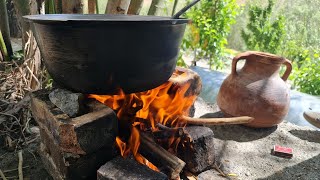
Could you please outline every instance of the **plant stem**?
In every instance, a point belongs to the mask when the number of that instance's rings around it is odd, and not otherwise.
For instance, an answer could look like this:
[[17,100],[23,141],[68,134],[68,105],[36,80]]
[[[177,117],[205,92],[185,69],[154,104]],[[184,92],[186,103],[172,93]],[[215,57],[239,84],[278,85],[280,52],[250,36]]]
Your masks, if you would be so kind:
[[175,13],[178,2],[178,0],[174,0],[174,3],[171,15],[172,17]]
[[5,44],[4,41],[1,31],[0,29],[0,50],[3,56],[4,60],[6,60],[6,61],[10,60],[10,59],[8,55],[7,49]]
[[6,4],[6,0],[0,0],[0,28],[2,32],[2,37],[4,42],[6,46],[5,46],[7,50],[7,54],[9,58],[13,55],[13,52],[10,39],[10,31],[8,17],[7,9]]
[[54,0],[49,0],[49,13],[52,14],[56,14],[55,5],[55,4]]
[[99,14],[99,0],[96,0],[96,14]]
[[18,168],[19,180],[23,180],[23,172],[22,168],[23,162],[22,150],[21,149],[18,153],[18,157],[19,161]]
[[7,180],[7,179],[2,170],[0,168],[0,176],[3,180]]

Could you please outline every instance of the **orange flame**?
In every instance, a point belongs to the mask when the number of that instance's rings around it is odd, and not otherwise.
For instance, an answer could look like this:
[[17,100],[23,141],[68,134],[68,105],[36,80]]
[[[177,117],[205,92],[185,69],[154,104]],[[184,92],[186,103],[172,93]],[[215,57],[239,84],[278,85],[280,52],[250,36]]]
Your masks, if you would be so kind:
[[120,152],[123,157],[127,157],[128,156],[130,151],[131,151],[137,161],[142,164],[146,165],[150,168],[154,170],[159,172],[159,169],[150,162],[139,153],[138,152],[139,147],[140,143],[139,138],[140,140],[140,136],[139,132],[136,127],[133,127],[132,130],[128,143],[130,145],[127,147],[125,142],[124,142],[119,138],[121,137],[116,137],[116,141],[117,145],[120,150]]
[[[143,130],[150,127],[152,131],[158,130],[156,124],[158,123],[172,127],[181,127],[185,126],[184,122],[179,122],[178,119],[181,115],[188,115],[190,109],[196,98],[196,96],[188,96],[186,93],[190,86],[191,85],[187,83],[181,87],[172,81],[169,81],[156,88],[143,92],[129,94],[125,94],[122,90],[118,95],[89,95],[89,98],[93,98],[115,110],[119,119],[119,120],[126,119],[130,119],[131,127],[131,134],[127,143],[123,142],[118,136],[116,140],[118,146],[123,157],[127,157],[131,152],[137,161],[146,165],[152,169],[157,170],[157,168],[145,159],[138,151],[140,143],[139,139],[140,137],[138,129]],[[169,151],[175,151],[180,140],[179,138],[171,138],[166,143]],[[172,77],[179,76],[185,76],[185,73],[179,74],[175,72]]]

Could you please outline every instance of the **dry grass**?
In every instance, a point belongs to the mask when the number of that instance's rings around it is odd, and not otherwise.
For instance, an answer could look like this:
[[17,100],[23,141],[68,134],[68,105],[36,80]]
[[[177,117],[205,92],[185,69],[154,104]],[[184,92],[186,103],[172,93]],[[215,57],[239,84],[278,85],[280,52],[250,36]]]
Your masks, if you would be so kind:
[[31,32],[29,34],[29,39],[25,45],[24,54],[25,56],[24,60],[20,60],[7,62],[0,62],[1,66],[0,73],[0,137],[4,140],[6,148],[9,150],[17,150],[34,141],[38,136],[30,131],[30,127],[32,126],[32,116],[29,107],[30,98],[27,93],[42,88],[43,84],[49,80],[41,64],[41,56],[35,40]]

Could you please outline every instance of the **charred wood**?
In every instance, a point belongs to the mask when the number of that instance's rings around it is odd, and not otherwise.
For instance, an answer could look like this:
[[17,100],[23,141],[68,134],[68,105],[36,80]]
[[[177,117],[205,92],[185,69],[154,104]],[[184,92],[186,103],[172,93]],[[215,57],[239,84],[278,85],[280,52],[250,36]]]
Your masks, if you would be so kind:
[[186,169],[194,173],[199,173],[209,168],[211,168],[215,161],[214,142],[214,138],[213,140],[214,135],[212,130],[210,128],[202,126],[191,126],[189,127],[185,127],[184,130],[185,135],[189,139],[185,139],[184,143],[181,143],[178,149],[178,154],[180,158],[186,162]]
[[172,154],[170,153],[159,145],[153,140],[151,136],[147,135],[146,133],[140,132],[140,146],[138,152],[151,162],[153,164],[158,167],[160,171],[165,173],[170,179],[174,179],[178,178],[180,173],[185,165],[185,162],[180,159]]
[[163,140],[171,138],[176,138],[183,137],[184,133],[183,128],[180,127],[176,128],[171,128],[166,126],[159,123],[156,125],[159,129],[160,130],[153,131],[152,134],[155,139],[159,140]]

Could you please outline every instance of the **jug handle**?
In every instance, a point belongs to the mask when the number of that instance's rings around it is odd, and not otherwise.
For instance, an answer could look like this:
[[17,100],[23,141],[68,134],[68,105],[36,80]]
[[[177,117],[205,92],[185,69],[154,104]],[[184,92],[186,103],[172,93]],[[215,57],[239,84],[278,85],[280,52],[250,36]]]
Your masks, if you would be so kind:
[[287,80],[292,70],[292,66],[291,61],[290,61],[287,59],[286,58],[284,63],[282,63],[286,66],[286,70],[281,78],[285,81]]
[[[259,54],[263,54],[265,53],[258,52],[258,53],[254,51],[246,51],[248,52],[241,53],[234,57],[232,63],[232,69],[231,74],[233,75],[237,75],[236,66],[237,66],[237,62],[242,59],[248,60],[252,56]],[[285,81],[287,80],[292,70],[292,66],[291,61],[287,60],[289,59],[284,59],[286,60],[282,63],[286,66],[286,70],[285,72],[281,78]]]
[[231,74],[233,75],[237,75],[236,66],[237,66],[237,62],[242,59],[248,60],[248,57],[253,56],[251,55],[255,55],[251,52],[250,51],[242,53],[241,53],[234,57],[232,61],[232,69]]

